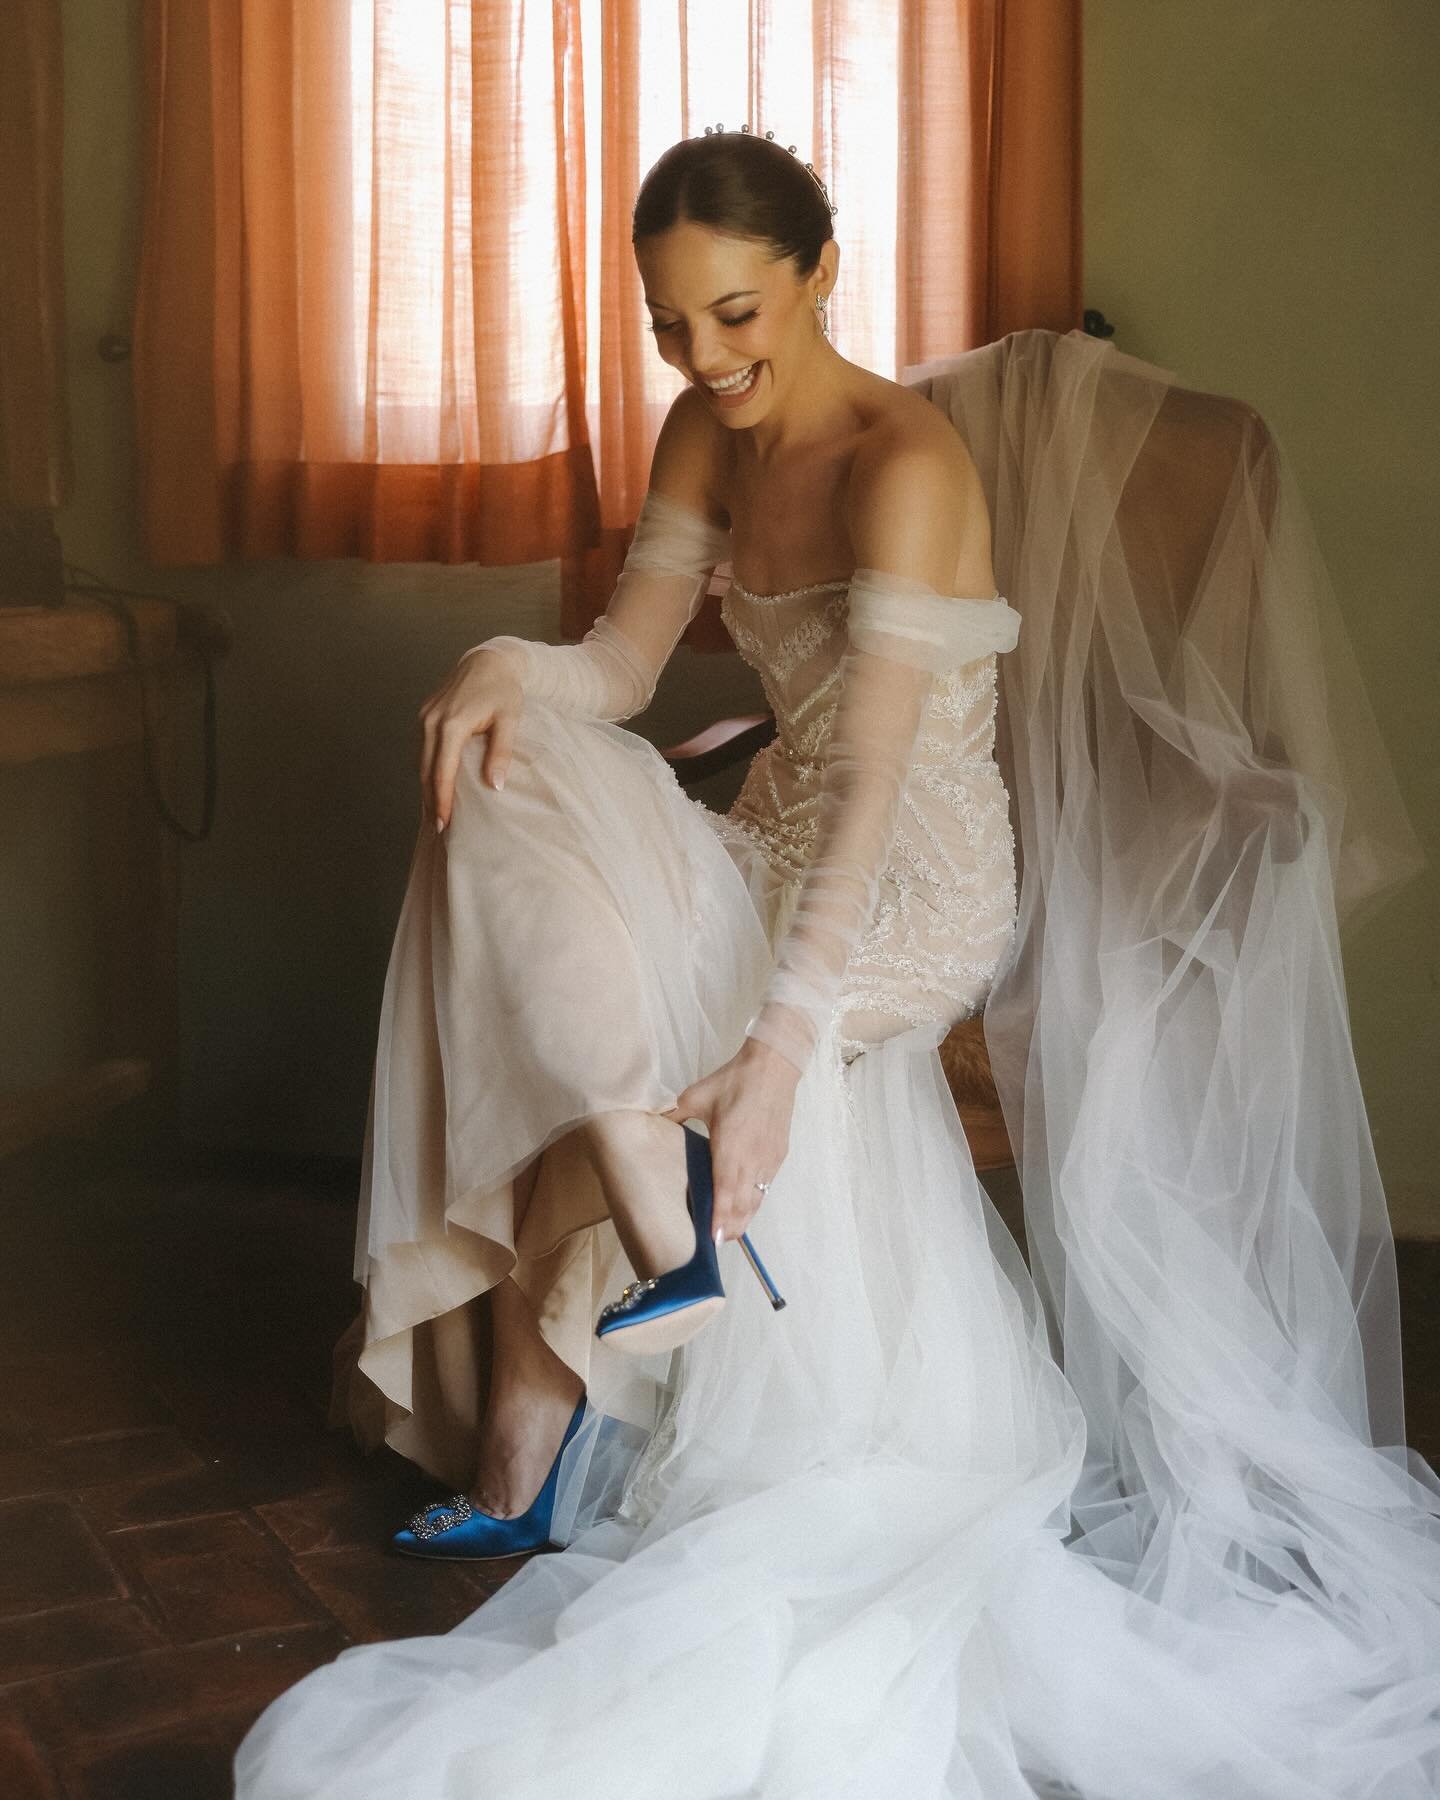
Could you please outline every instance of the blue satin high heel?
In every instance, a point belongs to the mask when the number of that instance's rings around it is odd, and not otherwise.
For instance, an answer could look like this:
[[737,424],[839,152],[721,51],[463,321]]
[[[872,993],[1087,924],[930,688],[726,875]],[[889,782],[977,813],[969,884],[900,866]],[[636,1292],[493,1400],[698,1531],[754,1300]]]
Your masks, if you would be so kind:
[[511,1518],[498,1518],[476,1509],[466,1494],[456,1494],[423,1507],[410,1519],[408,1527],[394,1534],[391,1546],[405,1554],[440,1559],[487,1561],[504,1558],[547,1547],[557,1493],[560,1458],[582,1421],[587,1397],[582,1393],[548,1474],[534,1503],[523,1513]]
[[[716,1244],[710,1232],[713,1209],[713,1172],[708,1139],[684,1125],[688,1181],[686,1198],[695,1233],[696,1247],[690,1260],[674,1270],[626,1285],[619,1298],[601,1310],[594,1330],[597,1338],[636,1355],[663,1352],[687,1341],[702,1329],[725,1302]],[[787,1305],[745,1232],[738,1241],[775,1311]]]

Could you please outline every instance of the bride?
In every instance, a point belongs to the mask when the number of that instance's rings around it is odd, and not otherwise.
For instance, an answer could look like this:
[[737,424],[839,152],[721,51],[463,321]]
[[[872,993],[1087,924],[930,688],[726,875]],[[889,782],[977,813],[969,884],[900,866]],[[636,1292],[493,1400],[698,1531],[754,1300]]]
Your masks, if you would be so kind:
[[[632,235],[659,353],[687,378],[662,430],[634,543],[607,613],[575,647],[497,637],[469,652],[422,709],[425,811],[386,983],[366,1137],[356,1267],[366,1304],[340,1351],[337,1402],[367,1443],[383,1439],[458,1491],[418,1511],[394,1543],[412,1556],[494,1558],[552,1543],[452,1633],[351,1648],[275,1701],[237,1752],[239,1800],[446,1796],[865,1797],[1422,1798],[1440,1789],[1440,1481],[1400,1443],[1392,1249],[1349,1047],[1335,921],[1404,873],[1411,844],[1283,457],[1246,410],[1192,556],[1155,556],[1161,496],[1199,509],[1203,463],[1177,459],[1162,490],[1142,481],[1201,396],[1081,334],[1020,333],[900,388],[838,356],[823,326],[839,263],[824,189],[792,155],[748,133],[711,133],[671,148],[641,186]],[[724,561],[726,626],[763,679],[779,728],[724,818],[685,797],[658,753],[627,730]],[[979,1184],[937,1051],[952,1024],[981,1010],[1022,1178],[1036,1284]],[[993,521],[1025,621],[1000,596],[991,566]]]

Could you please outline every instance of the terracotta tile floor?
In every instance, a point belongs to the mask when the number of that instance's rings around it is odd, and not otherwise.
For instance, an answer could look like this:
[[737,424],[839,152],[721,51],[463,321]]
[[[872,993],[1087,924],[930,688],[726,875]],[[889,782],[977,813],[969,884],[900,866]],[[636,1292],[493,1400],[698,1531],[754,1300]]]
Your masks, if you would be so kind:
[[[0,1262],[0,1795],[6,1800],[223,1800],[234,1746],[267,1700],[351,1642],[451,1628],[520,1564],[480,1570],[426,1564],[387,1553],[386,1534],[438,1487],[388,1451],[367,1458],[325,1424],[332,1345],[352,1316],[353,1170],[302,1177],[254,1167],[163,1164],[94,1144],[56,1144],[0,1165],[5,1250]],[[1412,1442],[1432,1461],[1440,1461],[1440,1244],[1401,1246]]]
[[167,1166],[95,1144],[56,1144],[0,1165],[0,1581],[0,1797],[6,1800],[214,1800],[230,1795],[230,1758],[241,1735],[269,1699],[352,1642],[450,1629],[521,1562],[467,1569],[401,1559],[384,1549],[389,1532],[440,1487],[389,1451],[367,1457],[325,1423],[333,1343],[352,1317],[353,1172],[301,1179],[237,1168]]

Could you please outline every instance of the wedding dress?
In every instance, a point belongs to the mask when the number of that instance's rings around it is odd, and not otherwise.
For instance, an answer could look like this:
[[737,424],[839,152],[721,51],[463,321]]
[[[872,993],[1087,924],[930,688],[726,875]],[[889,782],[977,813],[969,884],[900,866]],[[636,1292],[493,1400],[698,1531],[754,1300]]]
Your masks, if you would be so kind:
[[[1337,928],[1414,868],[1410,834],[1290,469],[1256,415],[1078,333],[1023,332],[910,377],[956,424],[984,478],[1004,599],[953,600],[873,571],[768,597],[730,585],[723,612],[740,651],[761,671],[780,729],[724,819],[685,797],[656,751],[613,721],[638,711],[725,548],[705,522],[652,496],[614,602],[581,646],[509,646],[527,690],[510,781],[494,794],[468,746],[446,842],[419,841],[387,979],[367,1134],[357,1265],[367,1309],[340,1356],[354,1421],[453,1485],[469,1484],[480,1401],[474,1298],[513,1271],[555,1349],[587,1379],[588,1415],[562,1459],[556,1554],[536,1557],[453,1632],[349,1649],[271,1704],[237,1753],[238,1800],[614,1797],[618,1800],[1011,1800],[1419,1800],[1440,1791],[1440,1480],[1403,1442],[1393,1249],[1350,1048]],[[593,1111],[671,1107],[687,1083],[725,1062],[750,1032],[801,1067],[788,1156],[755,1220],[756,1240],[790,1304],[776,1315],[727,1247],[725,1309],[673,1358],[623,1358],[589,1334],[628,1272],[572,1127]],[[937,1053],[950,1022],[980,1009],[1024,1191],[1030,1270],[979,1184]],[[534,1198],[517,1219],[511,1182],[542,1151]]]

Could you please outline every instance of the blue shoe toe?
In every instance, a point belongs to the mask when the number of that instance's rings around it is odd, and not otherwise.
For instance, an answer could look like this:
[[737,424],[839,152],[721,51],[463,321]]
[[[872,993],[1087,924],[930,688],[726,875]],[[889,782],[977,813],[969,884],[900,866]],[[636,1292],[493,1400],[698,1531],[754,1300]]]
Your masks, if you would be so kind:
[[466,1496],[457,1494],[444,1501],[432,1502],[413,1516],[408,1527],[396,1532],[390,1541],[395,1549],[408,1554],[439,1559],[490,1560],[521,1554],[545,1547],[548,1542],[548,1517],[537,1517],[537,1506],[514,1518],[498,1518],[475,1509]]
[[474,1507],[466,1494],[458,1493],[424,1506],[412,1516],[407,1527],[391,1535],[393,1549],[413,1556],[461,1560],[493,1560],[540,1550],[549,1544],[561,1456],[583,1419],[587,1399],[582,1392],[539,1496],[527,1511],[512,1518],[497,1518]]

